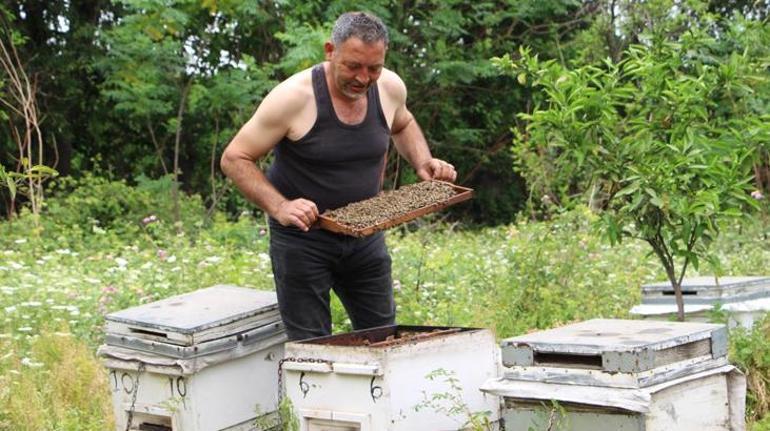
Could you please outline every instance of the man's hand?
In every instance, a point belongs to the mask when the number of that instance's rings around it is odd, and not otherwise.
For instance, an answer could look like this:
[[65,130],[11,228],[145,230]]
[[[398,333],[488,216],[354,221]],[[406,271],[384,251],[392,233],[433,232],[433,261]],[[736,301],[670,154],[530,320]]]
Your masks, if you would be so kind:
[[434,158],[430,159],[419,167],[416,172],[419,178],[423,180],[430,180],[432,179],[450,182],[454,182],[457,176],[454,166],[440,159]]
[[309,200],[300,198],[293,200],[285,200],[280,203],[273,217],[283,226],[293,225],[305,232],[309,230],[312,225],[317,219],[319,214],[316,204]]

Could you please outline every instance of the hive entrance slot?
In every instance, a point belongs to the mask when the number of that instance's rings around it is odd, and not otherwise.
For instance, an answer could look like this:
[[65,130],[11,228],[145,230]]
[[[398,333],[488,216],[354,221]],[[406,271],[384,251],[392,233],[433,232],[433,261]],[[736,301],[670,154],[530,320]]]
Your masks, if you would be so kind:
[[138,430],[141,431],[173,431],[171,427],[163,425],[154,424],[146,423],[142,423],[144,424],[140,424]]
[[[696,291],[682,291],[682,295],[687,296],[695,296],[699,293]],[[661,293],[665,296],[673,296],[675,295],[675,291],[671,290],[666,290]]]
[[161,332],[153,331],[145,329],[133,328],[129,328],[130,332],[136,334],[146,335],[164,338],[168,338],[168,334]]
[[534,365],[544,366],[578,368],[595,369],[602,369],[602,359],[601,355],[582,355],[567,353],[539,352],[534,352]]

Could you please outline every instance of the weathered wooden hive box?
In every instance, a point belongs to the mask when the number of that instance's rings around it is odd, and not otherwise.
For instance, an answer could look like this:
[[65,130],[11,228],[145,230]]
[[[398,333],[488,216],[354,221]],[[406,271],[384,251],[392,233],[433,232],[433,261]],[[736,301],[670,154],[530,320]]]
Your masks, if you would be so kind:
[[[711,311],[718,305],[723,312],[728,315],[728,325],[750,328],[754,322],[770,311],[770,276],[749,276],[711,277],[699,276],[682,280],[682,288],[685,312],[688,321],[708,321]],[[630,313],[646,319],[668,320],[677,314],[674,290],[670,282],[661,282],[642,286],[642,302],[631,309]]]
[[282,367],[286,393],[291,400],[303,431],[372,431],[417,430],[434,431],[463,429],[471,414],[485,414],[490,423],[497,424],[499,417],[499,398],[481,392],[479,388],[483,382],[498,375],[500,367],[499,348],[491,331],[484,329],[402,326],[389,326],[286,344],[286,360]]
[[543,425],[559,423],[554,429],[577,431],[671,431],[738,431],[744,429],[745,391],[745,377],[727,362],[727,327],[715,324],[597,319],[507,339],[502,342],[503,377],[485,382],[481,390],[503,397],[503,422],[508,430],[544,429]]
[[106,338],[98,353],[109,372],[117,430],[188,431],[253,430],[269,429],[274,425],[278,388],[278,364],[283,355],[283,345],[286,339],[285,330],[279,316],[275,293],[231,286],[219,285],[106,315]]

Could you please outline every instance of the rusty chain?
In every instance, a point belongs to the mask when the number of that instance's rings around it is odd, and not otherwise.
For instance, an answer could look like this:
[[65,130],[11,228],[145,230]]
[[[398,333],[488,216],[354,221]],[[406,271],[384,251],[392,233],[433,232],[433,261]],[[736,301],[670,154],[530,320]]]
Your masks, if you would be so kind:
[[132,399],[130,407],[129,407],[127,419],[125,431],[130,431],[133,420],[133,416],[138,393],[140,378],[145,369],[145,365],[143,362],[139,362],[137,370],[137,374],[133,388],[132,395]]

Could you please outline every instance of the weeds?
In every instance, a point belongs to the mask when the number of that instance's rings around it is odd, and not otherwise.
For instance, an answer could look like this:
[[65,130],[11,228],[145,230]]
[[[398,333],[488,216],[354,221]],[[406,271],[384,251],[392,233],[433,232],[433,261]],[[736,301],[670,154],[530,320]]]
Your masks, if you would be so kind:
[[427,409],[439,414],[459,418],[464,421],[458,429],[474,431],[492,431],[494,425],[490,419],[492,412],[488,411],[476,412],[472,411],[462,397],[463,389],[455,372],[443,369],[437,369],[426,375],[426,379],[433,381],[439,379],[448,386],[447,391],[429,394],[423,391],[423,401],[414,407],[416,411]]

